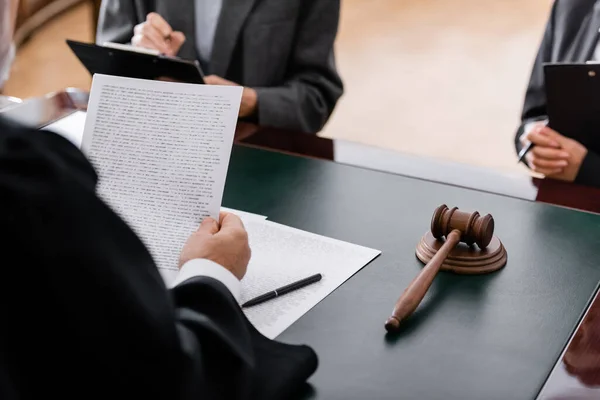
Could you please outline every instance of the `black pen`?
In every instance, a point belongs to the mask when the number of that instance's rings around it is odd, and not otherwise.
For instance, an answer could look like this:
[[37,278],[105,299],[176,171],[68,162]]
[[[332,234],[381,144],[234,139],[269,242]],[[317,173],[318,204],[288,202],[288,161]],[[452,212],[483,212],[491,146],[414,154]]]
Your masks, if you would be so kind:
[[534,147],[534,144],[531,142],[521,150],[518,156],[518,162],[522,162],[525,157],[530,150]]
[[[527,154],[528,154],[535,145],[531,142],[529,142],[526,146],[522,148],[518,155],[518,163],[522,162]],[[530,122],[527,124],[536,124],[541,122],[545,125],[549,124],[548,123],[548,119],[543,119],[545,120],[539,120]],[[526,131],[530,131],[532,129],[527,129],[527,125],[526,125],[524,130]]]
[[287,285],[257,297],[248,301],[240,306],[243,308],[250,307],[262,303],[280,296],[293,291],[300,289],[309,285],[317,282],[321,280],[322,276],[321,274],[317,274],[301,280]]

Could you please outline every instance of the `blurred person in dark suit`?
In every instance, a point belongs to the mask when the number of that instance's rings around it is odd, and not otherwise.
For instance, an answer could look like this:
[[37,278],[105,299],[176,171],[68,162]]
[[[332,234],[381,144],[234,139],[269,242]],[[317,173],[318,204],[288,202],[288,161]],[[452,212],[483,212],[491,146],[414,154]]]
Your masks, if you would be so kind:
[[100,398],[161,399],[288,399],[294,397],[317,368],[317,356],[310,347],[299,345],[288,345],[267,339],[252,326],[239,307],[240,281],[245,275],[250,255],[247,233],[241,220],[233,214],[222,214],[218,220],[205,219],[182,247],[179,264],[180,272],[173,286],[167,289],[147,248],[130,227],[95,194],[98,177],[92,165],[79,149],[64,137],[48,131],[25,128],[3,118],[0,113],[0,225],[3,231],[2,240],[3,287],[0,291],[0,400],[45,398],[78,399]]
[[157,50],[168,55],[199,60],[207,76],[206,84],[241,85],[245,86],[239,116],[243,119],[260,125],[309,133],[319,132],[327,122],[343,92],[343,85],[336,69],[334,47],[339,22],[340,0],[157,0],[103,0],[100,15],[96,41],[99,45],[108,42],[127,43]]
[[531,141],[536,145],[527,155],[525,162],[532,170],[543,174],[548,177],[586,185],[600,187],[600,149],[592,149],[547,127],[546,99],[543,64],[550,62],[577,62],[600,61],[600,45],[599,41],[600,19],[600,1],[592,0],[556,0],[553,4],[533,67],[526,93],[521,118],[521,124],[515,136],[515,145],[517,153]]

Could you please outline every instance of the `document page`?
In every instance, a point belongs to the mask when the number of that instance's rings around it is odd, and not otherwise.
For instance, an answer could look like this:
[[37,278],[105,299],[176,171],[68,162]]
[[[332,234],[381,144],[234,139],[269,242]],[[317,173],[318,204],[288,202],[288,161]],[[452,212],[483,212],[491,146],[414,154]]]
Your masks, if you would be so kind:
[[218,219],[242,92],[241,87],[199,85],[143,80],[96,74],[93,80],[81,149],[88,155],[99,175],[98,193],[132,228],[146,245],[161,270],[177,271],[179,253],[188,236],[196,230],[203,218],[210,216]]
[[244,313],[254,326],[266,337],[273,339],[353,275],[379,255],[380,251],[329,238],[268,221],[257,219],[245,220],[248,233],[252,255],[246,276],[242,280],[240,305],[253,298],[286,285],[318,273],[323,274],[321,281],[255,306],[244,309]]

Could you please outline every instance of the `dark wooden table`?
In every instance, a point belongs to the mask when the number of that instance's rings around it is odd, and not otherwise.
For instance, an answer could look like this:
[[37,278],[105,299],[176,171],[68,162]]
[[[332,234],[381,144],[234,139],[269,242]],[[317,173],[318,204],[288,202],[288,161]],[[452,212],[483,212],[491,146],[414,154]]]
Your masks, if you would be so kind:
[[[278,339],[290,343],[307,343],[316,349],[320,359],[319,370],[312,379],[307,398],[340,399],[368,398],[379,399],[534,399],[543,386],[597,289],[600,278],[598,239],[600,232],[600,215],[575,211],[561,207],[340,164],[328,161],[239,146],[234,146],[224,198],[224,205],[268,216],[270,220],[320,234],[381,250],[382,254],[285,331]],[[428,228],[433,210],[442,203],[493,215],[496,220],[496,232],[508,250],[508,265],[496,273],[480,276],[463,276],[442,272],[436,279],[429,293],[401,335],[387,336],[383,326],[400,294],[423,266],[415,256],[415,246]]]
[[284,131],[241,124],[240,129],[242,133],[239,142],[244,145],[337,162],[421,179],[440,183],[527,200],[542,202],[600,214],[600,189],[582,186],[550,179],[537,179],[524,174],[512,174],[475,166],[412,155],[346,141]]
[[[600,281],[599,251],[600,215],[568,209],[572,207],[598,211],[597,190],[570,186],[557,182],[522,180],[486,172],[479,175],[467,166],[455,166],[456,174],[433,174],[440,164],[432,160],[421,163],[409,156],[337,141],[240,125],[238,141],[233,150],[223,205],[268,216],[273,221],[381,250],[383,254],[345,283],[282,334],[277,340],[311,345],[319,353],[320,365],[303,398],[450,399],[543,399],[573,398],[575,391],[585,390],[600,399],[596,385],[600,380],[600,348],[599,299],[589,308]],[[436,279],[428,295],[401,335],[387,336],[383,326],[401,292],[423,266],[415,257],[415,246],[428,228],[432,211],[441,203],[495,215],[496,232],[508,250],[508,265],[502,270],[485,276],[462,276],[442,272]],[[76,91],[51,95],[39,103],[22,109],[22,114],[52,121],[68,110],[85,109],[86,97]],[[262,135],[276,138],[267,147]],[[443,164],[444,168],[452,171],[453,164]],[[373,155],[378,161],[368,165]]]
[[569,342],[543,388],[538,398],[541,400],[600,399],[600,297],[597,293],[595,298],[574,335]]

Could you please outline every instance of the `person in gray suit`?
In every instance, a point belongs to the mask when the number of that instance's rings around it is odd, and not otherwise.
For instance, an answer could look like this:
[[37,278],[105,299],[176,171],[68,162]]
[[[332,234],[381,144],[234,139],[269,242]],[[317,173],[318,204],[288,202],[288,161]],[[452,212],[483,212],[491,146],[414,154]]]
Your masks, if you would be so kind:
[[99,45],[107,42],[126,43],[158,50],[165,54],[199,60],[206,75],[206,84],[244,85],[244,89],[239,117],[260,125],[315,134],[325,126],[343,92],[343,83],[336,69],[334,46],[339,22],[340,0],[102,0],[96,41]]

